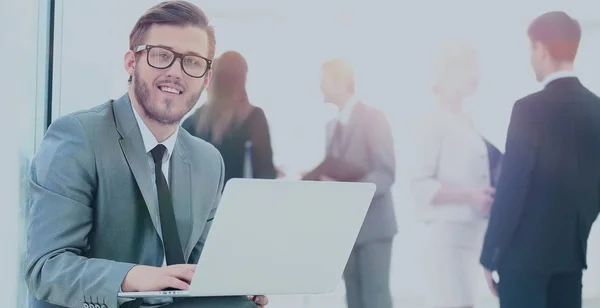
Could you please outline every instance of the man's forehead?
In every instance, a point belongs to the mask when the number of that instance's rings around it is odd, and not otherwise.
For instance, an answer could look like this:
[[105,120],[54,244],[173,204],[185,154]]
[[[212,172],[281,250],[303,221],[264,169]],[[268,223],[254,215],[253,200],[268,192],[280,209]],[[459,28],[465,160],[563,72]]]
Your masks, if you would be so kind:
[[209,41],[207,32],[203,29],[198,27],[192,26],[155,25],[153,25],[148,32],[144,44],[151,45],[161,46],[183,54],[190,54],[207,57],[209,53]]

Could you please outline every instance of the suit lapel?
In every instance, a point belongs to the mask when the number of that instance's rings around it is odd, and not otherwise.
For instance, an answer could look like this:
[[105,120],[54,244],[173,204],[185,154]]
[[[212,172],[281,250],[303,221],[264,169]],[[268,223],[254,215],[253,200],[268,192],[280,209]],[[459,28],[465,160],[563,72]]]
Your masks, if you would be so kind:
[[[155,228],[157,229],[158,206],[153,187],[148,160],[139,128],[137,125],[128,94],[126,94],[113,103],[113,110],[115,117],[117,129],[121,137],[119,141],[121,148],[140,190]],[[160,232],[156,232],[161,236]]]
[[173,160],[172,164],[174,169],[172,174],[174,179],[172,194],[176,201],[176,214],[179,225],[180,219],[183,223],[180,228],[182,244],[185,259],[189,261],[190,255],[200,239],[205,229],[207,223],[206,219],[196,219],[199,217],[207,217],[213,204],[215,192],[204,188],[214,186],[214,179],[205,177],[202,173],[201,164],[194,164],[194,168],[192,168],[192,158],[188,150],[191,142],[196,142],[191,135],[180,133],[176,148],[177,155],[180,159],[178,162]]
[[336,121],[328,121],[326,125],[326,155],[332,155],[333,149],[333,142],[335,135],[336,125]]
[[170,186],[178,232],[186,261],[189,256],[187,253],[190,243],[193,217],[191,202],[192,187],[191,186],[193,182],[191,176],[192,175],[190,162],[187,159],[187,150],[181,141],[178,137],[171,160]]

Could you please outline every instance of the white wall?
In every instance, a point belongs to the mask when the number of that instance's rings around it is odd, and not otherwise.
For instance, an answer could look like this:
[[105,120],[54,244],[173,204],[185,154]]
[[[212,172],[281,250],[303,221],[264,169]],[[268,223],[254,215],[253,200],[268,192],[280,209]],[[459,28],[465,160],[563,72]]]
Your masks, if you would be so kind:
[[[446,7],[435,1],[397,7],[383,7],[381,1],[354,3],[354,10],[346,10],[334,16],[310,15],[311,10],[294,7],[296,16],[277,17],[278,9],[267,10],[266,18],[254,5],[251,13],[240,11],[240,1],[198,1],[211,6],[206,11],[219,17],[213,20],[217,33],[217,54],[232,49],[240,51],[249,61],[249,78],[248,85],[251,101],[265,109],[271,126],[276,163],[296,171],[308,169],[323,156],[323,123],[331,115],[321,102],[318,83],[321,63],[329,57],[340,55],[356,62],[359,81],[359,93],[365,102],[379,107],[386,112],[394,130],[398,160],[398,177],[395,194],[400,232],[395,243],[392,283],[396,298],[400,301],[422,296],[428,291],[421,276],[420,225],[406,187],[406,169],[412,158],[408,155],[411,139],[410,129],[416,114],[432,101],[429,95],[431,51],[441,36],[463,32],[481,49],[484,74],[480,91],[471,109],[483,133],[502,148],[511,107],[516,98],[538,89],[529,67],[525,34],[526,21],[544,8],[496,7],[477,5],[481,13],[448,20],[457,7]],[[137,18],[155,1],[113,1],[57,1],[57,21],[53,107],[53,117],[100,104],[111,98],[116,98],[126,91],[128,77],[123,68],[123,56],[128,47],[128,35]],[[585,35],[580,57],[581,73],[585,83],[598,90],[598,54],[600,46]],[[590,270],[586,275],[585,296],[599,296],[600,266],[598,232],[597,227],[591,239]],[[234,20],[226,18],[228,5],[235,7],[236,14],[264,16],[259,20],[249,18]],[[504,15],[521,12],[516,22],[509,22]],[[482,282],[480,295],[483,299],[490,298]],[[343,287],[335,295],[341,303]]]

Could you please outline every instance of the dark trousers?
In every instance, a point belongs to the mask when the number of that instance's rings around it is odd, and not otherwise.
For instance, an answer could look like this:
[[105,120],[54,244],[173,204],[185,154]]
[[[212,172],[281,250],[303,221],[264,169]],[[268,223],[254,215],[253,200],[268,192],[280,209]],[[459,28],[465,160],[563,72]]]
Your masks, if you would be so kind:
[[369,242],[364,244],[356,245],[352,251],[344,271],[344,277],[346,289],[346,293],[347,307],[352,308],[392,308],[392,299],[389,285],[392,250],[392,239],[385,239],[385,240]]
[[498,286],[500,305],[501,308],[582,308],[582,271],[567,272],[554,274],[548,274],[532,272],[511,270],[501,270],[499,273],[499,286]]

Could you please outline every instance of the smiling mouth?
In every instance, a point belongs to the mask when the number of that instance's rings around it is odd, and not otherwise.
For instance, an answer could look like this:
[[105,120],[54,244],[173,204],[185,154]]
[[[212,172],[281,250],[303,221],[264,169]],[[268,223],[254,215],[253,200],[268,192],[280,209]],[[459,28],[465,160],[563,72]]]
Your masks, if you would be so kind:
[[182,93],[182,91],[178,90],[177,89],[166,86],[162,86],[158,87],[162,92],[172,94],[178,95]]

